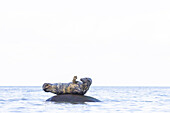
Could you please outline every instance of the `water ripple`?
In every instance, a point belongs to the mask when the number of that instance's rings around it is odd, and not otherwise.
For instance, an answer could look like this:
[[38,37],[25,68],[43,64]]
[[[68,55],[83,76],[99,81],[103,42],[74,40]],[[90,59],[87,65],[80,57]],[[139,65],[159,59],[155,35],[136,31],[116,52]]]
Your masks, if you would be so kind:
[[166,112],[170,112],[170,107],[169,109],[170,101],[170,88],[166,87],[111,87],[91,87],[91,88],[87,94],[87,96],[91,96],[101,100],[103,102],[93,103],[88,103],[90,102],[82,103],[64,103],[50,102],[46,102],[45,100],[54,95],[52,94],[43,92],[41,88],[42,87],[0,87],[0,113],[20,113],[18,112],[25,113],[54,113],[58,112],[67,113],[92,113],[96,112],[107,113],[115,112],[126,113],[139,113],[152,113],[159,112],[161,113]]

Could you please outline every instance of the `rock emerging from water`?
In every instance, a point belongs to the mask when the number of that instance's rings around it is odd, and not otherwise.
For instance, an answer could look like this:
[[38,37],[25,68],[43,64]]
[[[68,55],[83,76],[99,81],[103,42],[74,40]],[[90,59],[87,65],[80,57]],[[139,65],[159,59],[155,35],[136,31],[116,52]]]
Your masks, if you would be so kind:
[[82,103],[87,102],[99,102],[101,101],[97,99],[89,96],[79,95],[66,94],[64,95],[60,95],[54,96],[46,100],[46,101],[61,102],[70,102],[71,103],[78,102]]

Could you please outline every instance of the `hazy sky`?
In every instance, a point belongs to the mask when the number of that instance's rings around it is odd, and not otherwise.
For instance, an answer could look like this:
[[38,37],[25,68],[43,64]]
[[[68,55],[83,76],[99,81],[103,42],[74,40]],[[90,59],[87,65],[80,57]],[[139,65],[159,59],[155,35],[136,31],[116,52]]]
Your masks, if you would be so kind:
[[100,86],[106,85],[113,86],[170,86],[170,0],[47,0],[1,0],[0,3],[0,77],[1,75],[0,84],[1,86],[10,85],[36,85],[41,86],[44,82],[48,82],[52,83],[57,82],[70,82],[73,76],[77,74],[78,78],[82,77],[91,77],[93,80],[93,86],[99,85]]

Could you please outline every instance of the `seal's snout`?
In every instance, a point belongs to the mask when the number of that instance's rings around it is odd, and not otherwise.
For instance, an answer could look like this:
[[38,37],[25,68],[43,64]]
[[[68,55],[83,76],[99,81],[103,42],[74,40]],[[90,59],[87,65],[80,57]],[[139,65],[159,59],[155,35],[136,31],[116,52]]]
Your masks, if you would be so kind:
[[45,92],[50,92],[51,86],[51,84],[49,83],[44,83],[42,87]]

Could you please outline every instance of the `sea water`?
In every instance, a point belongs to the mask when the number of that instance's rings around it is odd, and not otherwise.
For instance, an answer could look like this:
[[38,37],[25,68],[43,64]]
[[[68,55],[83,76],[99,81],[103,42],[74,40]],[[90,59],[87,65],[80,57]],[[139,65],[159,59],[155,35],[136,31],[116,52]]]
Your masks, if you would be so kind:
[[27,87],[21,86],[1,86],[0,89],[0,113],[100,113],[154,113],[163,113],[165,112],[170,113],[170,87],[91,87],[89,91],[87,92],[86,96],[91,96],[98,99],[102,101],[103,102],[96,102],[74,103],[66,103],[48,102],[45,100],[53,96],[55,95],[53,94],[44,92],[40,86],[32,87],[34,86],[25,86]]

